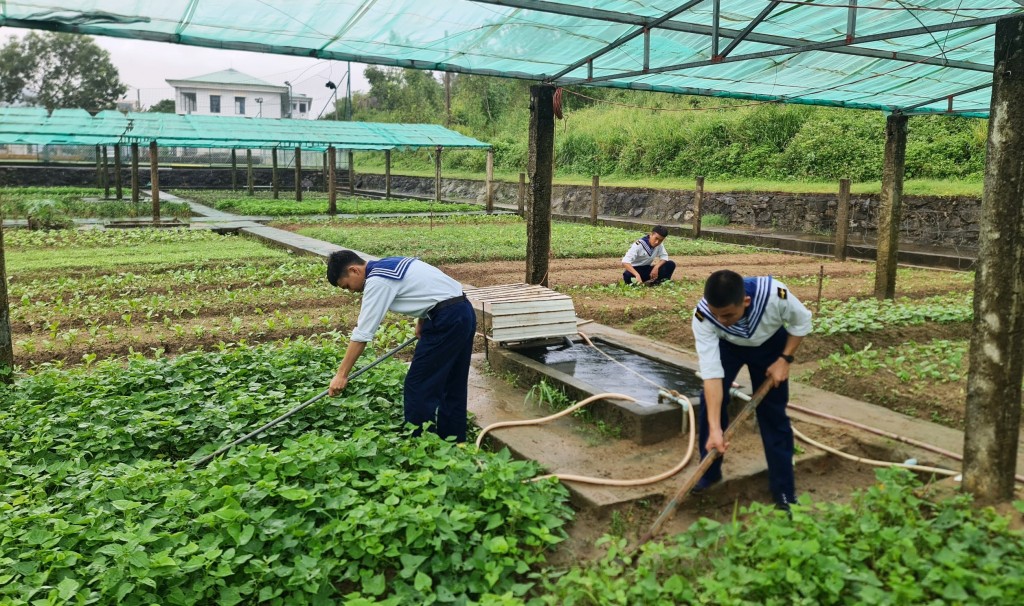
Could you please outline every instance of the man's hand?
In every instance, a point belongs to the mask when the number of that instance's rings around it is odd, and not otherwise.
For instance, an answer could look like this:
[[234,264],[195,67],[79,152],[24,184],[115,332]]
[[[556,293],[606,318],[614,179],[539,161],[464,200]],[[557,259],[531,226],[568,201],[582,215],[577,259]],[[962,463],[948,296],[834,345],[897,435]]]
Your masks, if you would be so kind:
[[716,450],[721,454],[724,454],[730,444],[724,441],[724,436],[721,429],[710,429],[708,439],[706,445],[706,451]]
[[772,388],[776,387],[788,379],[789,375],[790,364],[785,360],[781,358],[767,368],[766,377],[772,384]]
[[418,338],[422,337],[421,336],[422,328],[422,319],[417,319],[415,326],[415,336]]
[[348,382],[348,376],[346,375],[336,374],[329,385],[328,394],[330,397],[334,397],[340,394],[346,386]]

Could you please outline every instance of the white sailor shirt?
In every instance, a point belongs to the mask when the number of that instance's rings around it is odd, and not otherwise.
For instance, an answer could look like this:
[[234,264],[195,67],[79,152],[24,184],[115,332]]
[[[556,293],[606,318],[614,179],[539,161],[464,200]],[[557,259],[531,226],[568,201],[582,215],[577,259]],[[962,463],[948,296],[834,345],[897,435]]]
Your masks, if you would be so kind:
[[747,295],[751,297],[751,303],[742,319],[730,327],[724,327],[717,321],[703,298],[697,305],[691,324],[695,339],[702,379],[724,378],[720,355],[719,340],[724,339],[739,346],[755,347],[763,344],[783,326],[790,335],[804,337],[812,331],[812,313],[781,283],[766,276],[753,278],[744,278]]
[[429,264],[410,257],[391,257],[368,263],[361,307],[356,327],[351,336],[351,341],[368,342],[372,340],[386,312],[391,311],[422,319],[436,303],[460,296],[464,292],[460,283]]
[[621,263],[628,263],[634,266],[642,266],[651,265],[655,259],[660,259],[663,261],[670,259],[662,242],[656,247],[652,247],[649,238],[649,234],[635,241],[622,259]]

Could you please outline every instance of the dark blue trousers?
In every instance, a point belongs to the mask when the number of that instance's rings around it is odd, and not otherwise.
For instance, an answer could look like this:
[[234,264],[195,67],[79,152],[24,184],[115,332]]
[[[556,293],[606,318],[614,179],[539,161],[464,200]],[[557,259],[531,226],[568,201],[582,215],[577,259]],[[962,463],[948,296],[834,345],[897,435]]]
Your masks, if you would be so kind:
[[[659,268],[657,279],[657,283],[671,279],[677,264],[671,260],[666,260]],[[653,267],[652,265],[645,265],[641,266],[633,266],[640,275],[644,282],[650,279],[651,274]],[[624,270],[623,277],[625,284],[630,284],[635,279],[632,273]]]
[[[794,438],[792,428],[786,410],[788,399],[788,380],[770,391],[755,410],[768,466],[770,490],[776,503],[795,503],[795,483],[793,470]],[[754,392],[765,381],[767,368],[779,359],[788,337],[786,330],[782,328],[761,345],[756,347],[739,346],[723,339],[719,340],[722,364],[724,369],[723,388],[723,401],[721,409],[721,426],[724,432],[729,423],[728,413],[729,389],[743,365],[747,365]],[[700,454],[702,459],[707,455],[706,446],[709,430],[705,398],[702,392],[698,421]],[[706,471],[705,478],[712,481],[722,479],[721,457]]]
[[431,430],[443,438],[454,437],[457,442],[466,442],[467,421],[468,374],[476,328],[476,316],[470,302],[464,301],[431,313],[431,317],[423,319],[420,336],[404,386],[404,406],[405,422],[419,426],[414,435],[419,435],[425,423],[432,423]]

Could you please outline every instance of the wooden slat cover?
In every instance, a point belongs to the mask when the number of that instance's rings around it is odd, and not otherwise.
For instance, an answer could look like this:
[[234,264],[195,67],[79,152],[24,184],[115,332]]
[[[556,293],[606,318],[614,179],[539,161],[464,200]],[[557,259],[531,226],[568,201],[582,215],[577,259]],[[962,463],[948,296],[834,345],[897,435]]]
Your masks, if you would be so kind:
[[484,313],[484,327],[491,330],[491,338],[498,342],[515,341],[576,335],[577,330],[575,312],[571,297],[541,286],[519,283],[467,289],[466,294],[475,308]]

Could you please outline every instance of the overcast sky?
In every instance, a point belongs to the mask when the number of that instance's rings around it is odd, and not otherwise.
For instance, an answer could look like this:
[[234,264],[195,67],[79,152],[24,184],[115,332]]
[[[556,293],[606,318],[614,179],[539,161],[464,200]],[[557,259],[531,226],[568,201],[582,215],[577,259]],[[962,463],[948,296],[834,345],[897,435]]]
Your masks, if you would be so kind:
[[[132,100],[139,99],[145,108],[163,99],[173,98],[173,89],[164,80],[194,77],[231,68],[278,86],[283,86],[285,81],[291,82],[294,92],[308,95],[313,98],[311,117],[316,117],[329,103],[332,91],[325,86],[329,79],[339,86],[339,95],[344,95],[345,85],[342,79],[348,69],[348,64],[343,62],[239,51],[212,49],[166,43],[141,41],[97,36],[93,40],[110,53],[112,62],[118,69],[122,81],[130,87],[126,97]],[[352,91],[367,91],[369,87],[362,74],[364,65],[352,63]],[[2,28],[0,32],[0,45],[13,35],[22,36],[27,30]]]

